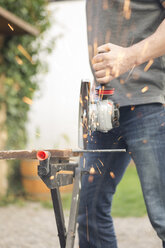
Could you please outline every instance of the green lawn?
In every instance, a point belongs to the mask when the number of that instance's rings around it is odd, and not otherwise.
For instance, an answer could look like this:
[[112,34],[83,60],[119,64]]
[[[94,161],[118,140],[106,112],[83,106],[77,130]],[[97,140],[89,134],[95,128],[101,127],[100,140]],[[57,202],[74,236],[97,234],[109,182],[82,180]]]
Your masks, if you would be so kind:
[[124,176],[117,189],[116,193],[114,197],[112,209],[112,215],[115,216],[125,217],[128,216],[134,216],[138,217],[142,216],[146,214],[146,209],[145,207],[143,198],[140,185],[135,166],[132,165],[128,167]]

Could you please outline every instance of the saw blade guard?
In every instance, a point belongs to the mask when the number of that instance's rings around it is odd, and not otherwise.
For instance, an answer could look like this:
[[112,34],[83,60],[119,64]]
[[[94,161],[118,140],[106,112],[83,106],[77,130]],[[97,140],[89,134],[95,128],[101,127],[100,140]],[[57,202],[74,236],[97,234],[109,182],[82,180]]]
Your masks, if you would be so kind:
[[81,80],[80,94],[79,103],[79,107],[78,132],[78,144],[79,148],[84,149],[88,148],[87,147],[88,130],[89,122],[89,110],[90,92],[90,81],[88,80]]

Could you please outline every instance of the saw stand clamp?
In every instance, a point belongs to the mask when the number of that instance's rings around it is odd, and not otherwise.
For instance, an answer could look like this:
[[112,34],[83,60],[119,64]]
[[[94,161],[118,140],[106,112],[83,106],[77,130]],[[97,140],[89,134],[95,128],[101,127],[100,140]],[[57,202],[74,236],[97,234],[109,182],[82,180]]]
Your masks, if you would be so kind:
[[[76,162],[70,161],[70,157],[51,157],[51,153],[47,151],[38,151],[37,156],[38,161],[39,159],[38,174],[42,180],[47,186],[50,190],[56,222],[58,233],[61,248],[73,248],[74,245],[76,226],[77,217],[79,205],[79,198],[81,186],[81,177],[83,173],[88,174],[88,171],[81,170],[80,165],[80,159]],[[69,220],[68,226],[68,230],[66,230],[61,198],[60,194],[59,187],[68,185],[73,183],[73,188],[71,204]],[[77,151],[77,156],[81,156],[83,153],[90,152],[125,152],[124,148],[117,150],[85,150]],[[73,173],[71,174],[63,173],[64,171],[66,172],[68,171]]]

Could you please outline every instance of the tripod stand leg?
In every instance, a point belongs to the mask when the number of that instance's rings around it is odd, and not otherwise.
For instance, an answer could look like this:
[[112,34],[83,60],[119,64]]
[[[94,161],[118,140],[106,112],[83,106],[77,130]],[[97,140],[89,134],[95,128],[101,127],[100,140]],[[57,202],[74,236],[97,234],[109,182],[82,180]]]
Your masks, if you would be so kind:
[[76,223],[78,211],[79,203],[79,196],[81,185],[81,172],[79,168],[76,168],[75,171],[75,176],[73,190],[71,206],[70,214],[69,219],[68,230],[66,242],[66,248],[73,248],[74,244],[75,237]]
[[66,231],[64,217],[62,205],[59,189],[60,188],[53,188],[55,189],[51,189],[51,194],[53,205],[55,216],[58,232],[59,239],[61,248],[65,248],[66,246]]

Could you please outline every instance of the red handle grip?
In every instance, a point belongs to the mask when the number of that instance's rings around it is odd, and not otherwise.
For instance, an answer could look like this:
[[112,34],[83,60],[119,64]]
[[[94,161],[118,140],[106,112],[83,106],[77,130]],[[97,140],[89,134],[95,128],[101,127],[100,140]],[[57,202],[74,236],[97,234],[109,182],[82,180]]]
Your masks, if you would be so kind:
[[47,159],[49,155],[48,152],[44,151],[38,151],[36,157],[37,155],[37,159],[41,161],[44,160],[46,160]]

